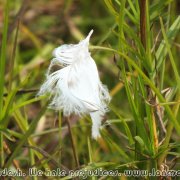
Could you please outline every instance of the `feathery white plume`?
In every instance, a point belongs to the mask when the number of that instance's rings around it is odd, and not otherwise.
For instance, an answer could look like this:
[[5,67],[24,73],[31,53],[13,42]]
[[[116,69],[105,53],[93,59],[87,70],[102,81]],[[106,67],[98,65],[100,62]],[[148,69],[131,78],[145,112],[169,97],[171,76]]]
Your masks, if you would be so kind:
[[[38,95],[42,95],[48,92],[52,95],[52,100],[49,107],[56,110],[63,110],[65,116],[69,116],[70,114],[74,113],[78,115],[86,114],[90,114],[93,123],[92,130],[92,137],[96,139],[96,138],[100,136],[99,129],[101,125],[101,121],[104,115],[107,110],[107,106],[106,104],[110,101],[110,97],[107,88],[101,82],[99,78],[98,71],[95,62],[90,55],[88,48],[90,36],[92,35],[93,31],[92,29],[85,39],[74,45],[63,45],[59,47],[54,50],[53,54],[55,58],[51,62],[47,74],[46,80],[40,89]],[[55,67],[59,69],[54,72],[52,71]]]

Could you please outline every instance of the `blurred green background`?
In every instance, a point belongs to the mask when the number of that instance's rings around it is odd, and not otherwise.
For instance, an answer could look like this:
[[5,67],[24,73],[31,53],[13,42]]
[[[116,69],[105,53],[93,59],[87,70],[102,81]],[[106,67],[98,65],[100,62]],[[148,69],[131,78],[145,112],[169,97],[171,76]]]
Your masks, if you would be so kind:
[[[90,42],[93,46],[102,46],[117,49],[119,48],[118,39],[118,19],[113,16],[110,9],[109,10],[104,1],[100,0],[38,0],[34,1],[26,0],[15,0],[10,2],[8,34],[5,74],[5,82],[4,93],[9,93],[15,89],[27,91],[17,94],[13,99],[12,105],[17,108],[8,114],[8,130],[5,141],[8,146],[10,153],[5,152],[5,159],[8,160],[8,157],[16,146],[16,144],[21,136],[28,129],[29,125],[38,115],[46,101],[45,99],[38,101],[34,100],[36,94],[39,88],[45,79],[45,74],[52,58],[52,52],[54,48],[64,44],[73,44],[77,43],[85,37],[91,29],[95,29]],[[98,141],[91,140],[91,121],[89,117],[83,117],[71,116],[70,120],[73,132],[73,136],[80,163],[84,168],[88,163],[95,167],[114,168],[129,162],[129,165],[124,165],[121,169],[137,169],[133,162],[134,152],[132,144],[130,144],[123,123],[123,119],[127,123],[132,134],[135,135],[136,131],[134,119],[128,100],[124,86],[124,81],[116,63],[120,58],[115,53],[96,49],[90,48],[92,56],[96,62],[102,82],[107,85],[111,93],[112,99],[109,112],[107,114],[103,123],[105,129],[104,136],[106,140],[102,139]],[[30,167],[34,166],[40,168],[47,165],[52,169],[56,167],[58,163],[70,169],[76,168],[74,160],[69,136],[65,119],[61,114],[52,110],[47,110],[40,119],[34,131],[16,155],[17,165],[25,171]],[[165,23],[172,24],[179,14],[179,9],[180,5],[178,0],[172,1],[164,1],[164,5],[161,1],[154,0],[149,2],[152,6],[158,4],[161,9],[155,11],[151,8],[152,12],[151,17],[151,27],[153,44],[161,28],[159,21],[159,16],[162,16]],[[170,62],[168,60],[165,68],[164,87],[175,87],[176,83]],[[179,160],[180,147],[176,145],[172,151],[174,154],[168,156],[168,166],[176,169],[180,167]],[[180,64],[179,57],[180,47],[178,34],[173,40],[173,45],[172,52],[176,62],[177,69],[179,70]],[[125,21],[136,35],[139,36],[139,23],[136,17],[133,19],[138,22],[132,22],[127,15]],[[3,24],[3,16],[5,8],[5,1],[0,0],[0,29],[2,38]],[[125,42],[131,47],[135,49],[136,45],[135,40],[128,36],[129,32],[125,32]],[[171,143],[179,142],[179,137],[177,133],[173,132],[171,138]],[[113,0],[112,3],[116,11],[119,12],[119,0]],[[16,30],[19,21],[19,31],[16,45],[14,45],[16,37]],[[28,75],[30,77],[25,82],[22,88],[18,86]],[[129,3],[126,6],[127,13],[133,13]],[[162,39],[162,34],[156,42],[158,46]],[[127,79],[130,81],[132,71],[127,74]],[[43,155],[37,158],[34,151]],[[136,5],[136,1],[128,1]],[[37,102],[28,102],[32,99]],[[12,50],[16,47],[15,54]],[[178,119],[180,118],[180,113],[178,112]],[[33,149],[30,145],[39,149]],[[62,128],[58,127],[60,122]],[[27,105],[22,104],[27,101]],[[103,164],[93,164],[97,162]],[[47,152],[49,156],[45,156]],[[11,61],[14,60],[14,65]]]

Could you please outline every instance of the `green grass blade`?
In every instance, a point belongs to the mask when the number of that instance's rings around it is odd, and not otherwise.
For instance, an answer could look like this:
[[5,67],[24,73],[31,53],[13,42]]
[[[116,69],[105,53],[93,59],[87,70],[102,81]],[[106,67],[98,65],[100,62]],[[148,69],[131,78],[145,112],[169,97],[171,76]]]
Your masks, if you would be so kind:
[[15,148],[13,152],[7,161],[5,165],[5,167],[9,167],[11,164],[13,160],[17,155],[22,147],[26,142],[28,138],[32,133],[34,131],[39,120],[44,113],[46,109],[48,102],[42,109],[38,115],[32,122],[29,127],[29,128],[26,132],[23,137],[18,143],[18,144]]
[[138,17],[138,14],[132,1],[131,0],[127,0],[131,9],[133,13],[136,18]]
[[126,134],[128,138],[128,142],[129,140],[130,145],[134,144],[133,136],[126,121],[124,119],[119,113],[117,109],[112,105],[110,105],[110,109],[118,116],[119,120],[116,122],[122,122],[124,126]]
[[123,149],[115,142],[104,132],[106,131],[103,131],[103,135],[104,139],[108,144],[110,148],[111,148],[114,153],[115,149],[119,154],[121,156],[122,156],[124,161],[129,161],[130,159],[130,158],[127,154],[124,149]]
[[[93,49],[97,49],[106,50],[117,53],[118,54],[121,56],[123,56],[126,61],[140,74],[138,75],[141,75],[145,82],[150,86],[157,96],[160,102],[162,103],[166,103],[166,101],[164,97],[162,95],[159,89],[157,89],[150,79],[149,79],[139,67],[134,60],[133,60],[129,57],[123,53],[122,52],[118,52],[118,51],[111,48],[108,48],[100,46],[93,46]],[[174,125],[175,128],[178,134],[180,134],[180,125],[176,118],[175,117],[172,111],[168,105],[164,105],[164,107],[166,111],[169,118],[169,120],[171,120]]]
[[[1,121],[2,121],[3,102],[4,85],[5,77],[5,72],[6,58],[7,40],[8,24],[9,8],[9,0],[6,1],[5,11],[4,20],[2,36],[1,48],[0,63],[0,127],[2,127],[3,126]],[[3,142],[3,135],[4,134],[0,133],[0,150],[1,148],[0,155],[0,164],[2,168],[4,164],[4,159]]]
[[3,26],[3,33],[1,45],[1,49],[0,64],[0,121],[3,119],[1,119],[2,117],[3,101],[4,84],[5,71],[6,57],[7,41],[8,24],[9,7],[9,2],[11,1],[7,0],[6,2],[4,23]]
[[[169,42],[172,42],[174,40],[178,33],[180,29],[180,16],[178,16],[170,27],[168,31],[167,32],[166,36],[168,40],[169,44],[169,45],[173,44]],[[167,54],[167,48],[165,42],[164,44],[164,39],[160,44],[156,52],[157,63],[157,67],[156,67],[157,69],[161,68],[162,62],[164,61]]]
[[166,37],[165,29],[163,23],[162,18],[160,18],[160,21],[162,33],[164,38],[167,49],[169,56],[172,67],[174,72],[178,88],[179,88],[179,92],[180,90],[180,78],[179,73],[177,67],[175,63],[175,61],[172,54],[168,40],[167,35]]
[[173,1],[174,0],[162,0],[164,1],[159,0],[158,2],[154,1],[155,3],[150,6],[150,10],[149,13],[150,11],[149,15],[150,13],[150,18],[152,21],[157,18],[165,7]]
[[105,3],[109,11],[116,17],[118,17],[118,14],[114,8],[111,0],[104,0]]
[[28,75],[19,86],[10,92],[5,101],[5,104],[3,108],[2,117],[1,123],[6,127],[8,124],[7,117],[8,117],[10,112],[13,105],[14,98],[18,90],[22,87],[28,82],[29,78],[29,77]]
[[23,102],[16,105],[14,105],[14,106],[10,113],[13,113],[15,110],[25,106],[32,103],[42,100],[48,97],[46,96],[38,96],[40,97],[36,97],[26,101],[23,101]]

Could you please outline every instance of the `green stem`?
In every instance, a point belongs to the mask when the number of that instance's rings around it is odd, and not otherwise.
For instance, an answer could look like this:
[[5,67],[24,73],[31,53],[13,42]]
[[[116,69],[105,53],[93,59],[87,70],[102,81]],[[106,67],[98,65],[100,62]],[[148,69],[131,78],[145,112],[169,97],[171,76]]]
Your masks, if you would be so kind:
[[[0,123],[1,123],[3,111],[3,96],[4,88],[5,72],[5,68],[6,54],[7,40],[8,24],[9,7],[9,0],[6,1],[5,11],[5,15],[3,27],[3,32],[1,45],[1,49],[0,66]],[[0,163],[1,167],[3,167],[4,163],[4,158],[3,141],[3,134],[0,132]],[[0,124],[0,128],[2,125],[3,124]]]
[[20,22],[18,18],[16,33],[15,34],[15,38],[13,48],[11,58],[10,63],[9,67],[10,65],[9,72],[10,70],[9,77],[9,88],[8,86],[9,93],[11,91],[12,83],[14,72],[14,65],[16,54],[17,40],[18,39],[19,25]]
[[2,169],[4,165],[4,156],[3,143],[3,133],[0,133],[0,148],[1,146],[0,151],[0,162],[1,160],[0,165]]
[[62,126],[62,118],[61,111],[59,111],[58,118],[59,121],[58,122],[59,128],[58,126],[59,140],[59,162],[61,165],[61,153],[62,143],[62,139],[61,135],[62,131],[61,124]]
[[1,47],[2,45],[1,49],[0,66],[0,120],[1,122],[1,118],[3,106],[3,99],[4,85],[5,69],[6,55],[7,39],[8,26],[8,22],[9,6],[9,0],[7,0],[6,3],[5,12],[5,16],[3,30],[2,42]]
[[[149,14],[148,10],[149,4],[148,0],[140,0],[139,4],[140,6],[140,36],[142,44],[147,54],[148,59],[147,57],[148,62],[147,63],[150,68],[149,68],[151,71],[151,55],[150,34],[149,18]],[[157,153],[158,145],[158,138],[156,124],[156,118],[154,111],[154,107],[150,107],[147,109],[146,107],[147,118],[148,116],[148,121],[150,128],[150,137],[153,151],[153,155]],[[148,85],[146,89],[147,98],[151,100],[153,99],[153,95],[152,90]],[[149,72],[144,68],[143,70],[147,77],[151,78],[151,76]],[[154,162],[152,166],[154,167],[152,168],[156,168],[156,162]]]
[[167,49],[169,55],[169,59],[171,63],[174,73],[177,84],[179,90],[178,90],[180,93],[180,79],[179,72],[178,70],[173,56],[171,50],[168,40],[165,30],[162,19],[160,16],[160,21],[162,33],[164,38]]
[[124,58],[127,62],[128,63],[140,74],[138,75],[141,75],[144,80],[151,88],[157,96],[160,102],[160,103],[164,103],[164,107],[167,113],[168,118],[170,119],[174,126],[178,134],[180,135],[180,125],[176,119],[176,116],[175,118],[174,114],[167,103],[165,99],[162,95],[160,91],[159,90],[147,76],[139,67],[134,60],[133,60],[126,55],[124,54],[123,53],[111,48],[108,48],[100,46],[91,46],[92,49],[106,50],[119,54],[119,55],[124,57]]
[[49,102],[47,102],[38,115],[31,123],[28,129],[24,134],[24,135],[20,141],[18,143],[16,147],[15,147],[13,152],[6,163],[5,166],[6,167],[8,168],[11,164],[14,159],[19,152],[21,148],[28,139],[32,133],[34,131],[36,127],[38,122],[44,113],[46,109]]
[[72,132],[69,118],[68,116],[67,121],[68,128],[70,135],[71,143],[74,157],[77,168],[79,168],[80,167],[77,153],[75,146],[75,145]]
[[[172,131],[174,127],[173,123],[172,122],[169,122],[168,126],[167,124],[167,131],[165,139],[162,145],[163,146],[166,148],[168,147],[170,139],[171,139]],[[165,159],[167,155],[167,152],[166,151],[159,157],[158,162],[158,163],[159,168]],[[179,106],[179,103],[178,103],[173,107],[173,111],[175,115],[176,116],[177,116],[180,104]],[[180,101],[180,93],[178,94],[177,95],[175,102],[176,101]]]

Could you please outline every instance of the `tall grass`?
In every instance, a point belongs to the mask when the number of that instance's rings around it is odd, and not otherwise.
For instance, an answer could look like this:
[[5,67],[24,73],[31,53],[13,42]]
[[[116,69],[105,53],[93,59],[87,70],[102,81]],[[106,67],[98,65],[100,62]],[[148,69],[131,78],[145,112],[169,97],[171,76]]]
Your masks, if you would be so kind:
[[[180,95],[180,88],[179,61],[178,57],[179,49],[178,35],[180,27],[180,18],[176,13],[176,1],[167,0],[163,1],[135,0],[105,0],[94,3],[90,1],[78,1],[79,4],[68,0],[63,5],[64,12],[60,15],[55,5],[61,2],[55,1],[48,7],[40,0],[46,11],[53,7],[53,13],[58,12],[55,16],[42,15],[39,21],[31,22],[27,25],[21,20],[13,19],[16,24],[13,33],[8,35],[8,26],[12,29],[13,20],[9,13],[15,8],[16,2],[7,1],[4,5],[4,16],[2,32],[0,68],[0,136],[1,171],[5,168],[14,169],[20,169],[27,174],[30,167],[34,167],[44,172],[48,169],[53,170],[59,168],[67,171],[71,169],[88,170],[94,170],[100,168],[107,170],[117,170],[120,174],[127,170],[157,170],[170,169],[179,170],[180,146],[179,142],[180,128],[180,113],[179,109]],[[35,97],[40,85],[43,81],[45,72],[48,66],[52,50],[61,43],[77,42],[92,27],[95,31],[90,48],[93,56],[96,60],[102,81],[108,85],[112,96],[112,100],[109,106],[109,112],[101,130],[102,138],[95,141],[90,138],[91,122],[89,116],[81,117],[71,116],[67,121],[62,112],[47,111],[48,96]],[[59,39],[49,32],[54,32],[53,25],[58,31]],[[23,10],[23,12],[26,1],[17,3]],[[122,174],[118,179],[133,179]],[[43,175],[43,177],[32,176],[33,179],[39,179],[48,178]],[[149,177],[142,177],[148,179],[158,179],[159,177]],[[33,23],[39,23],[40,27],[34,27]],[[72,179],[68,175],[60,179]],[[82,10],[76,17],[80,6]],[[71,13],[75,14],[75,18],[71,17]],[[99,177],[89,177],[94,180]],[[63,28],[68,28],[68,33]],[[43,36],[38,36],[43,31]],[[69,38],[69,33],[74,38]],[[60,23],[62,29],[58,29]],[[27,39],[31,42],[29,46]],[[112,180],[113,177],[106,177]]]
[[[134,160],[140,161],[143,160],[144,162],[137,164],[137,168],[142,169],[162,169],[163,163],[166,164],[166,159],[167,151],[164,149],[168,148],[167,143],[167,138],[171,136],[173,125],[175,128],[178,135],[180,128],[177,116],[179,105],[170,106],[166,97],[163,96],[162,91],[164,87],[160,86],[160,84],[164,84],[165,78],[160,79],[159,77],[164,77],[164,69],[162,72],[161,65],[165,70],[168,58],[170,60],[172,67],[172,71],[175,78],[175,84],[176,90],[175,94],[179,94],[179,73],[171,50],[172,44],[170,41],[175,38],[176,33],[179,29],[179,23],[176,24],[179,18],[175,19],[171,26],[165,30],[163,21],[159,10],[163,8],[161,2],[152,4],[148,1],[141,1],[134,3],[131,1],[123,1],[114,3],[113,1],[107,0],[104,0],[109,10],[115,18],[119,28],[116,34],[119,38],[119,49],[115,50],[120,56],[117,62],[119,65],[127,96],[135,124],[134,125],[136,131],[134,135]],[[161,43],[155,42],[156,36],[153,31],[153,27],[155,22],[159,24],[159,27],[162,34]],[[166,126],[165,122],[171,126],[170,131],[167,131],[165,135],[161,135],[162,126]],[[126,80],[129,73],[133,75],[134,71],[138,73],[137,77],[131,77],[131,81]],[[173,33],[174,37],[167,37],[171,30]],[[166,1],[167,5],[170,5],[170,1]],[[138,28],[136,32],[132,29]],[[172,108],[176,109],[175,114]],[[161,125],[158,121],[163,121]],[[130,42],[133,42],[133,48]],[[118,5],[119,11],[116,10]],[[175,97],[174,93],[171,98]],[[157,16],[151,16],[155,14]],[[148,159],[144,158],[148,156]]]
[[[3,115],[3,94],[4,90],[5,76],[5,69],[6,55],[7,39],[8,23],[9,6],[9,1],[7,1],[6,4],[5,9],[4,22],[3,33],[1,45],[1,49],[0,64],[0,127],[3,128],[3,124],[2,122],[3,118],[2,113]],[[1,157],[0,159],[1,163],[1,167],[4,163],[4,159],[3,146],[3,135],[4,134],[0,133],[0,141]]]

